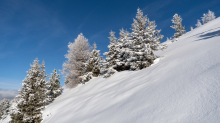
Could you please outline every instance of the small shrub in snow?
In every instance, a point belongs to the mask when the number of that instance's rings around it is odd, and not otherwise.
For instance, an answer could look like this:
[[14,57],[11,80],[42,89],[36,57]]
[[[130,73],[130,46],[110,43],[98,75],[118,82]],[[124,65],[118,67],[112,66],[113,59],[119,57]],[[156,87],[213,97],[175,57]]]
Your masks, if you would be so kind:
[[202,18],[201,16],[203,24],[208,23],[210,21],[215,19],[215,17],[214,12],[213,12],[209,10],[208,9],[208,13],[204,13],[203,16]]
[[202,24],[198,18],[196,26],[199,27],[202,25]]

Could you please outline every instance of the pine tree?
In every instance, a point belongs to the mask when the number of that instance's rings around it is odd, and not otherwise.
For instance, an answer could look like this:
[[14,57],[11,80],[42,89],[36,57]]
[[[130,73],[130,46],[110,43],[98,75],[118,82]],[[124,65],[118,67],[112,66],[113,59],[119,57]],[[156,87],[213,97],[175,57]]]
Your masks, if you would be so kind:
[[190,28],[192,32],[193,28],[193,27],[191,26]]
[[7,99],[5,98],[1,101],[0,106],[0,120],[6,118],[9,113],[10,102],[9,104],[10,101]]
[[156,58],[153,52],[157,50],[166,48],[166,45],[164,45],[160,44],[160,42],[163,37],[163,36],[159,34],[160,32],[160,30],[155,30],[156,28],[155,22],[153,21],[148,21],[150,20],[146,17],[148,16],[144,16],[142,11],[138,8],[137,12],[136,19],[133,19],[134,23],[132,24],[131,43],[130,49],[132,50],[129,55],[130,55],[126,63],[130,65],[130,69],[135,70],[137,70],[145,68],[152,64],[154,59]]
[[93,76],[96,77],[100,75],[101,69],[100,71],[101,67],[100,69],[101,65],[101,60],[102,58],[100,56],[100,50],[96,50],[97,46],[96,47],[96,43],[94,43],[94,48],[92,52],[91,51],[90,59],[88,61],[88,65],[93,66],[91,70],[93,71],[91,71]]
[[12,120],[11,123],[14,119],[14,122],[18,115],[19,116],[24,116],[21,118],[19,117],[16,122],[32,122],[37,123],[41,121],[42,120],[42,116],[41,112],[45,107],[44,108],[46,101],[46,91],[45,87],[46,81],[45,66],[44,62],[43,62],[41,67],[38,63],[40,61],[37,59],[36,58],[31,66],[31,69],[26,73],[28,73],[22,84],[23,88],[19,90],[19,94],[18,99],[19,97],[19,102],[17,105],[18,110],[18,114],[15,114],[15,116],[11,115],[12,116]]
[[214,12],[213,12],[209,10],[208,9],[208,13],[204,14],[206,13],[204,13],[202,18],[201,16],[203,24],[208,23],[210,21],[215,19],[215,17]]
[[81,75],[82,77],[82,73],[85,66],[85,64],[84,64],[88,59],[90,55],[90,48],[91,50],[89,43],[88,44],[88,39],[85,38],[82,33],[80,33],[73,43],[69,43],[68,48],[69,48],[68,52],[69,53],[64,56],[68,59],[63,65],[63,70],[62,72],[65,76],[65,84],[70,87],[74,87],[78,85],[78,84],[82,82],[82,81],[80,77]]
[[130,68],[130,67],[127,63],[126,65],[127,59],[128,59],[130,55],[129,55],[131,52],[130,48],[131,44],[131,38],[130,34],[126,29],[126,31],[122,28],[120,31],[120,36],[117,43],[116,47],[116,51],[118,54],[117,53],[116,65],[115,69],[118,71],[129,70]]
[[109,51],[104,53],[105,57],[106,55],[106,61],[102,64],[104,64],[104,67],[102,72],[106,78],[109,77],[117,71],[114,68],[116,64],[116,61],[118,52],[116,52],[117,38],[115,36],[115,32],[111,31],[110,34],[110,38],[109,36],[110,42],[109,46],[108,44]]
[[85,64],[85,68],[83,72],[83,76],[81,76],[83,82],[87,82],[91,79],[93,78],[91,77],[98,77],[100,75],[101,71],[101,61],[100,52],[99,54],[100,50],[96,50],[97,46],[96,47],[96,43],[93,44],[94,48],[90,54],[90,56],[88,60]]
[[54,99],[60,95],[62,91],[62,87],[61,87],[59,79],[60,79],[59,74],[57,74],[56,68],[55,70],[54,68],[53,73],[51,73],[51,77],[47,83],[46,82],[47,94],[47,100],[49,104],[50,102],[54,101]]
[[199,19],[198,18],[196,26],[199,27],[202,25]]
[[16,96],[11,102],[11,106],[9,110],[10,110],[11,121],[8,123],[24,123],[23,118],[23,113],[22,113],[18,110],[17,105],[21,102],[21,98],[18,98],[21,96]]
[[175,24],[170,27],[174,29],[178,32],[174,34],[174,38],[177,38],[181,36],[181,34],[182,36],[185,31],[185,27],[182,26],[182,19],[179,15],[178,17],[178,14],[176,14],[173,16],[172,23],[173,23]]

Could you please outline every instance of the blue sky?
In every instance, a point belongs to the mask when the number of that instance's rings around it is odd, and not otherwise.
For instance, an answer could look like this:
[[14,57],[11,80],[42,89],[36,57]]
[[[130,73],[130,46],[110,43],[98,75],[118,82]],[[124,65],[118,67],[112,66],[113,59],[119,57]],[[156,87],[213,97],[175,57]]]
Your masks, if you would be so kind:
[[[174,14],[177,13],[182,17],[184,26],[186,27],[186,31],[189,31],[191,26],[195,27],[196,21],[202,17],[203,13],[207,13],[209,9],[215,13],[216,17],[220,16],[220,0],[183,0],[151,0],[153,1],[145,0],[65,0],[40,0],[36,1],[28,0],[1,0],[0,3],[0,78],[0,89],[10,89],[17,90],[22,87],[20,84],[27,74],[26,71],[30,70],[30,65],[37,56],[41,63],[44,58],[46,65],[46,73],[48,74],[52,73],[53,69],[61,70],[63,62],[66,60],[64,56],[68,50],[67,46],[69,42],[73,42],[77,35],[82,32],[92,46],[95,41],[101,53],[108,51],[107,46],[109,43],[109,32],[112,30],[116,32],[116,36],[118,37],[119,29],[124,28],[130,31],[131,25],[135,17],[138,6],[151,21],[154,19],[157,25],[157,29],[162,29],[161,34],[165,36],[162,41],[166,41],[166,37],[171,37],[175,32],[170,26],[172,25],[171,20]],[[64,79],[62,75],[61,84],[63,85]]]

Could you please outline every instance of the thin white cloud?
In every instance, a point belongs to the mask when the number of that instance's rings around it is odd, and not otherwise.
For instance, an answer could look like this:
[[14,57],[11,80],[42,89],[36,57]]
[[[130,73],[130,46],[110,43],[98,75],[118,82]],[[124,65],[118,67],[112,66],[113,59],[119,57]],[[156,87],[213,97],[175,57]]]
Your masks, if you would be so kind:
[[12,51],[8,51],[6,52],[1,52],[0,55],[0,59],[4,58],[14,53]]
[[88,23],[89,18],[92,16],[93,12],[94,11],[90,12],[90,14],[86,16],[80,24],[79,23],[78,29],[81,29],[86,23],[87,21]]
[[171,4],[169,3],[173,0],[161,0],[159,1],[160,0],[156,1],[146,6],[143,10],[144,11],[146,11],[148,13],[154,13],[155,16],[158,16],[157,11],[164,7],[165,6],[169,4]]
[[0,101],[4,99],[4,98],[12,100],[10,99],[12,99],[16,96],[18,95],[18,91],[16,90],[4,89],[0,88]]
[[[12,35],[17,34],[21,35],[17,39],[13,41],[13,46],[14,44],[17,48],[18,47],[24,43],[32,41],[32,36],[36,34],[32,32],[41,32],[45,31],[47,33],[36,33],[40,36],[37,37],[46,37],[55,37],[59,35],[62,35],[68,32],[65,27],[65,25],[60,19],[56,12],[51,10],[44,6],[39,2],[25,1],[12,1],[10,0],[3,3],[5,7],[0,8],[1,14],[0,12],[0,16],[2,19],[0,20],[0,24],[1,28],[0,31],[5,32],[2,35],[7,38],[11,36]],[[50,39],[39,38],[40,42],[39,46],[40,46],[46,42],[50,41]],[[11,24],[11,20],[13,20],[17,19],[22,22],[18,25],[15,25]],[[16,14],[21,9],[27,11],[27,12],[22,13],[19,18]],[[0,49],[1,49],[7,46],[2,44],[5,44],[0,42]]]
[[[207,12],[208,12],[208,9],[212,10],[212,6],[217,5],[219,2],[220,4],[220,1],[209,1],[211,2],[207,2],[204,4],[200,4],[191,9],[182,15],[182,17],[188,17],[190,15],[195,15],[193,14],[201,11],[201,9],[207,8]],[[200,15],[202,18],[203,15],[202,11]],[[201,19],[201,18],[197,18],[200,19]]]

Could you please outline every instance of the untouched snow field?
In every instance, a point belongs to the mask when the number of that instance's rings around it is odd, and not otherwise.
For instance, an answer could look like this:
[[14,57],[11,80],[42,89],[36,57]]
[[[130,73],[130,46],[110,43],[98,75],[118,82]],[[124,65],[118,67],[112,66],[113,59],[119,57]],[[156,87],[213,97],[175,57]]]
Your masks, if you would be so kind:
[[157,55],[161,56],[154,65],[139,71],[130,71],[118,72],[111,77],[106,79],[101,77],[95,78],[85,84],[72,89],[65,89],[64,93],[45,109],[43,116],[43,123],[219,123],[220,121],[220,22],[220,18],[218,18],[189,32],[178,39],[178,41],[168,45],[168,49],[156,52]]
[[101,77],[95,78],[83,85],[80,85],[72,89],[65,89],[63,94],[60,96],[44,110],[42,123],[220,123],[220,17],[191,31],[179,38],[177,42],[169,43],[168,49],[166,49],[155,53],[161,57],[155,60],[155,64],[145,69],[138,71],[130,71],[118,72],[111,77],[106,79]]

